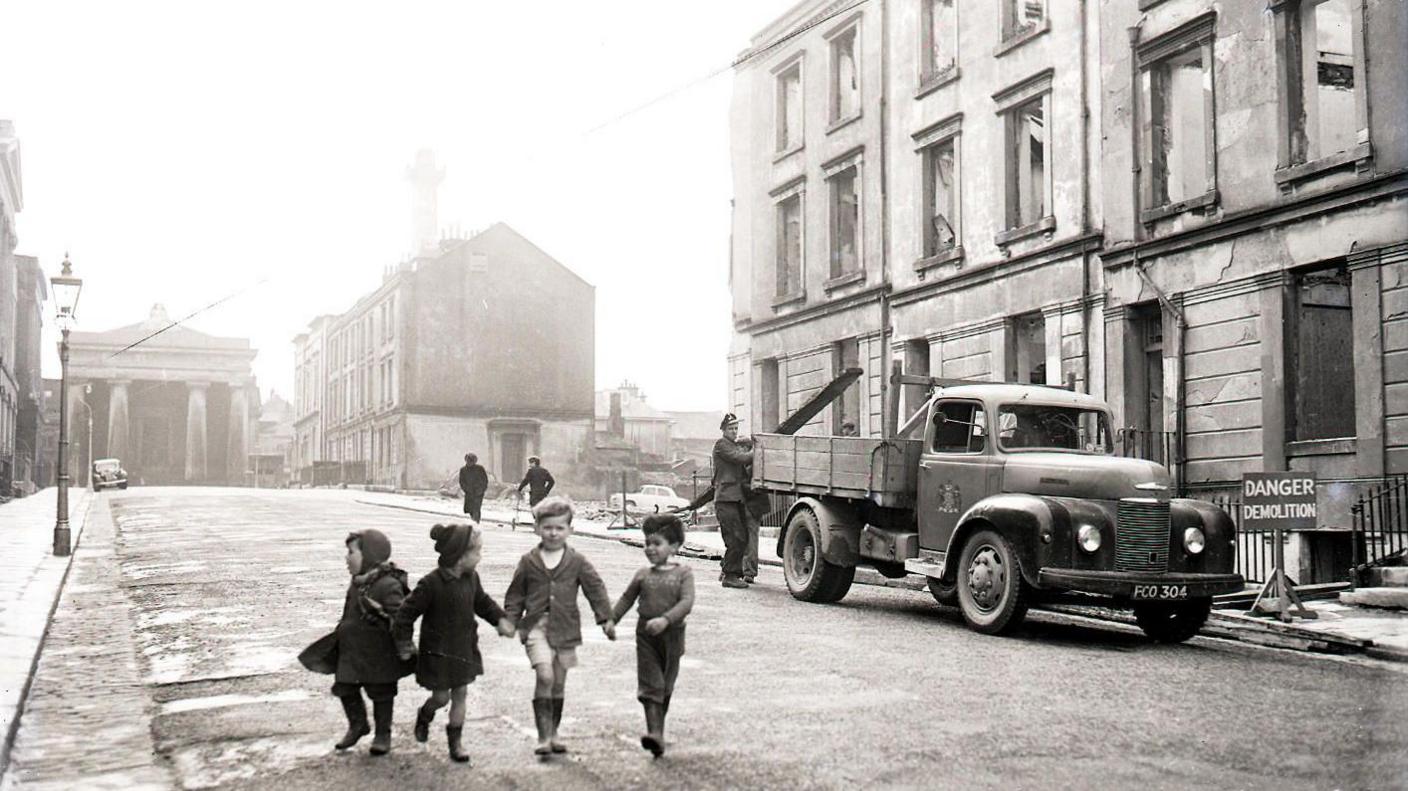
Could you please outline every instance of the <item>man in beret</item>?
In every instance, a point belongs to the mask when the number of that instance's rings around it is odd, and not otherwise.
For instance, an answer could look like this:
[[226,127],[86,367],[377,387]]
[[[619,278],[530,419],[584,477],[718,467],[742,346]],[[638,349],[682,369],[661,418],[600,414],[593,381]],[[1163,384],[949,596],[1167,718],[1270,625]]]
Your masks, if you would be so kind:
[[745,505],[745,489],[748,479],[746,468],[750,466],[754,457],[751,440],[738,440],[739,420],[733,413],[727,413],[720,422],[721,435],[713,449],[713,481],[715,510],[725,547],[722,565],[723,575],[722,586],[730,588],[747,588],[748,584],[744,578],[746,557],[748,552],[750,516]]

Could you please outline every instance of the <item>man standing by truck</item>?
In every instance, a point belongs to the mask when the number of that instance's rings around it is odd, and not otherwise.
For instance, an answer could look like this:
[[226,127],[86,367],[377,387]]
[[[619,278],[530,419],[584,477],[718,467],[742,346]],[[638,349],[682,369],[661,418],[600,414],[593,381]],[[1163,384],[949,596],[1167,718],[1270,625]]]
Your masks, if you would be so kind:
[[541,465],[539,457],[531,455],[528,460],[529,468],[521,482],[517,488],[520,495],[525,487],[529,487],[529,506],[535,506],[550,494],[555,484],[555,480],[549,471]]
[[752,441],[738,439],[739,420],[733,413],[724,414],[720,427],[722,435],[713,448],[713,478],[715,510],[725,547],[722,565],[723,575],[722,586],[730,588],[747,588],[748,584],[744,579],[744,563],[748,550],[750,516],[746,507],[745,486],[748,480],[746,469],[753,461]]

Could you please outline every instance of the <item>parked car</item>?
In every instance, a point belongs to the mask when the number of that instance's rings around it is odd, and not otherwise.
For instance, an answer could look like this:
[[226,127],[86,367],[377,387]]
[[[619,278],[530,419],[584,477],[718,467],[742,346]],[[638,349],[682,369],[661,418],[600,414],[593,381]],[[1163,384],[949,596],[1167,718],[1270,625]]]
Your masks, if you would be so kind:
[[[682,508],[688,505],[688,500],[678,496],[671,487],[660,485],[643,485],[639,492],[625,494],[626,507],[630,510],[649,512],[662,512],[674,508]],[[622,493],[611,494],[608,500],[609,507],[613,509],[621,509]]]
[[95,491],[110,488],[126,489],[128,485],[127,473],[121,466],[120,460],[115,458],[95,460],[92,465],[92,484]]

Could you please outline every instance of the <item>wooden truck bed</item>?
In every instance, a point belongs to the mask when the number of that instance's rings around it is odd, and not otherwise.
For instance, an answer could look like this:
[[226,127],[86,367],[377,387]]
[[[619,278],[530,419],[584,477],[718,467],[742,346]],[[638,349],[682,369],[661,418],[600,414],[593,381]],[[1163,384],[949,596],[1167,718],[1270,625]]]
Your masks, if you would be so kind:
[[877,438],[756,434],[752,484],[755,489],[825,495],[854,499],[866,499],[885,507],[914,508],[918,468],[922,445],[921,440],[907,439],[887,441]]

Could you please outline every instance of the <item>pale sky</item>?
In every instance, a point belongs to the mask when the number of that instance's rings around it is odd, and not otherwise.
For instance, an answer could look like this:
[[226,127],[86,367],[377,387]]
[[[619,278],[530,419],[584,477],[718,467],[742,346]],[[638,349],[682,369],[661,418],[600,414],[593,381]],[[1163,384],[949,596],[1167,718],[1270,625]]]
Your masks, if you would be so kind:
[[[589,130],[729,64],[755,33],[795,0],[720,0],[706,4],[632,0],[604,3],[562,2],[238,2],[72,2],[8,0],[0,5],[0,117],[14,121],[21,145],[25,208],[17,219],[21,254],[37,255],[47,274],[55,273],[66,249],[84,283],[77,328],[94,332],[140,321],[160,301],[174,319],[239,290],[249,290],[189,323],[196,330],[251,338],[261,390],[292,397],[292,339],[316,314],[341,312],[379,283],[383,269],[411,252],[410,195],[404,172],[420,146],[434,149],[447,172],[440,194],[440,225],[473,230],[503,220],[596,286],[597,389],[630,378],[663,410],[722,409],[730,319],[727,287],[730,181],[727,133],[730,71],[599,129]],[[46,343],[46,375],[57,374],[57,358]]]

